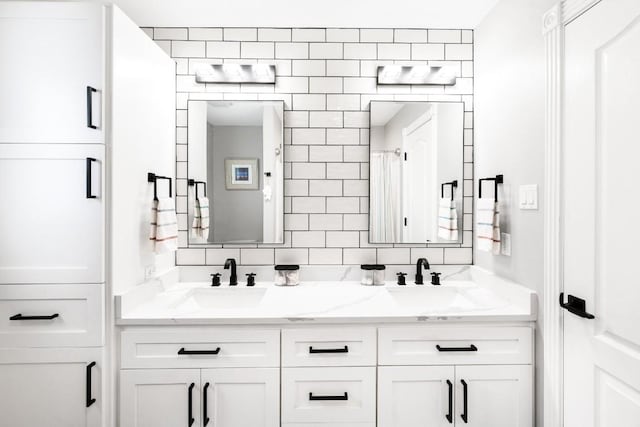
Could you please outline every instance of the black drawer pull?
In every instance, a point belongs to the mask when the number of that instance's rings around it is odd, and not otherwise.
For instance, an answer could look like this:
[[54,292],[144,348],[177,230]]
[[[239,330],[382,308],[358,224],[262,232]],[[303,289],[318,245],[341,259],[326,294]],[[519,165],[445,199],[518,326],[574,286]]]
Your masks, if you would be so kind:
[[96,401],[96,399],[92,397],[92,368],[96,365],[95,361],[87,365],[86,370],[86,406],[87,408],[93,405]]
[[193,417],[193,388],[195,387],[195,383],[191,383],[188,389],[188,426],[191,427],[195,421]]
[[466,347],[441,347],[440,345],[436,345],[437,350],[441,352],[476,352],[479,350],[478,349],[475,345],[471,344],[470,346]]
[[446,381],[448,388],[448,412],[446,416],[447,421],[451,424],[453,423],[453,386],[452,381],[448,380]]
[[93,196],[92,189],[93,185],[92,184],[92,164],[93,162],[97,162],[97,159],[88,157],[86,159],[86,198],[89,199],[94,199],[98,197],[94,195]]
[[219,354],[219,353],[221,349],[222,348],[218,347],[214,350],[187,350],[183,347],[178,351],[178,355],[215,355]]
[[346,392],[345,391],[343,395],[334,395],[336,396],[328,395],[314,396],[312,392],[310,392],[309,395],[309,400],[312,401],[344,401],[348,400],[348,393]]
[[463,412],[461,415],[461,417],[464,422],[464,423],[468,423],[468,386],[466,381],[461,379],[461,383],[463,387]]
[[203,426],[206,427],[211,419],[208,416],[208,389],[210,385],[209,381],[204,385],[203,390]]
[[17,320],[52,320],[60,316],[57,312],[51,315],[41,315],[29,316],[25,316],[19,313],[10,317],[10,320],[14,321]]
[[92,94],[98,90],[92,87],[88,86],[86,88],[87,115],[87,127],[93,129],[97,129],[97,126],[93,125]]
[[314,349],[311,345],[309,348],[309,353],[311,354],[332,353],[348,353],[349,351],[348,347],[346,344],[343,348],[339,348],[319,349]]

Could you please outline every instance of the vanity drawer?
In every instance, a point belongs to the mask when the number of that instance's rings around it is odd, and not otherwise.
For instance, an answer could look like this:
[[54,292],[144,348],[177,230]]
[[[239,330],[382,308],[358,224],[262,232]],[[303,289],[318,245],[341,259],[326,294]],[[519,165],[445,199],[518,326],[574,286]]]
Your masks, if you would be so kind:
[[280,330],[189,328],[172,328],[162,327],[157,329],[151,328],[124,330],[121,334],[121,360],[122,368],[183,368],[236,367],[280,367]]
[[376,366],[376,328],[309,328],[307,329],[287,329],[282,331],[282,365],[286,367],[325,366]]
[[376,367],[321,367],[319,368],[283,368],[281,386],[282,390],[281,409],[283,426],[314,425],[324,425],[328,423],[332,426],[375,426],[376,418]]
[[379,365],[435,365],[496,364],[531,364],[533,360],[533,329],[526,327],[437,327],[426,326],[422,327],[397,327],[379,328],[378,333],[379,346],[378,351]]
[[103,329],[104,307],[103,284],[36,285],[0,285],[0,347],[87,347],[103,345]]

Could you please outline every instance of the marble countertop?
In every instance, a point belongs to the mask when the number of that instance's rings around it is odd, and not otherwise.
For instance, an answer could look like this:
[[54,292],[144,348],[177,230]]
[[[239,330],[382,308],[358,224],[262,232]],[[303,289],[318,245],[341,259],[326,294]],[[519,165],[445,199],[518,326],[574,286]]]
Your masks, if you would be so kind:
[[206,282],[178,282],[176,274],[146,283],[125,294],[116,296],[117,325],[235,324],[351,323],[365,323],[447,321],[535,321],[537,314],[537,298],[534,292],[522,286],[505,280],[476,267],[466,269],[465,274],[453,275],[443,280],[441,286],[409,284],[403,287],[389,282],[382,286],[363,286],[358,282],[348,281],[304,282],[294,287],[282,287],[269,283],[259,283],[254,287],[224,285],[220,287],[212,287]]

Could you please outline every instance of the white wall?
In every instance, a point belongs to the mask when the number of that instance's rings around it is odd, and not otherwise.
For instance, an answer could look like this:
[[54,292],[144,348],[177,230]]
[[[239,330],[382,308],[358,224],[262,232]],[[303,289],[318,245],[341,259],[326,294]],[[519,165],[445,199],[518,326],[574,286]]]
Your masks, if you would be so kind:
[[173,253],[156,256],[148,237],[153,188],[147,181],[147,171],[171,177],[175,177],[175,63],[120,11],[114,8],[112,49],[113,53],[111,76],[112,94],[109,112],[111,119],[111,136],[108,148],[109,163],[113,166],[111,172],[111,216],[110,223],[112,239],[110,248],[111,268],[110,276],[114,295],[121,293],[145,280],[145,271],[149,266],[159,274],[175,265],[175,257]]
[[[524,184],[536,184],[542,190],[544,167],[545,53],[542,32],[542,14],[554,4],[556,0],[501,0],[475,30],[475,77],[476,112],[475,119],[475,183],[477,195],[477,179],[504,173],[505,184],[501,196],[502,225],[505,231],[511,234],[512,256],[506,257],[475,251],[474,263],[537,291],[540,299],[543,288],[543,219],[542,206],[537,211],[522,211],[518,209],[518,186]],[[537,330],[537,371],[536,378],[539,404],[537,410],[538,425],[542,425],[542,350],[541,331]],[[540,205],[545,201],[540,193]]]

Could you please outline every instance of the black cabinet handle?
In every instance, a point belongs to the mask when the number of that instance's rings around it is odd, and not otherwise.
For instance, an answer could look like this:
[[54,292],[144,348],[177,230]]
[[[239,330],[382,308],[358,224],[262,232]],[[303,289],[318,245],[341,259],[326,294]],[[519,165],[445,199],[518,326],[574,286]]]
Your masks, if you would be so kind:
[[311,354],[332,353],[348,353],[349,351],[347,344],[342,348],[338,348],[318,349],[314,349],[311,345],[309,348],[309,353]]
[[573,314],[586,319],[593,319],[596,317],[592,314],[586,312],[586,303],[584,299],[579,298],[572,295],[568,295],[568,302],[564,304],[564,293],[561,293],[559,298],[560,306]]
[[86,367],[86,406],[87,408],[93,405],[96,401],[96,399],[92,397],[92,368],[96,365],[96,361],[89,363]]
[[463,412],[461,415],[461,417],[464,422],[464,423],[468,423],[468,386],[466,381],[461,379],[461,383],[463,387]]
[[208,416],[208,401],[207,403],[208,390],[210,383],[208,382],[204,385],[203,390],[203,427],[207,426],[210,420]]
[[56,313],[49,315],[41,315],[29,316],[25,316],[20,313],[12,316],[9,319],[13,321],[20,320],[52,320],[60,316]]
[[448,412],[446,416],[447,421],[451,424],[453,423],[453,386],[452,381],[448,380],[446,381],[448,388]]
[[441,347],[440,345],[436,345],[437,350],[441,352],[476,352],[479,350],[478,349],[475,345],[471,344],[470,346],[466,347]]
[[312,401],[344,401],[348,400],[348,393],[346,392],[345,391],[343,395],[333,395],[335,396],[330,395],[314,396],[312,392],[310,392],[309,395],[309,400]]
[[195,383],[191,383],[188,389],[188,426],[191,427],[195,421],[193,417],[193,388],[195,387]]
[[94,195],[92,193],[92,163],[97,161],[97,159],[89,157],[87,157],[86,160],[86,198],[89,199],[94,199],[98,197]]
[[96,91],[98,90],[92,87],[88,86],[86,87],[87,117],[87,127],[91,128],[92,129],[97,129],[97,126],[93,125],[93,121],[92,119],[93,115],[92,106],[92,96],[94,92],[98,92]]
[[218,347],[214,350],[186,350],[184,347],[179,350],[177,354],[180,355],[215,355],[219,354],[219,353],[221,349],[222,348]]

